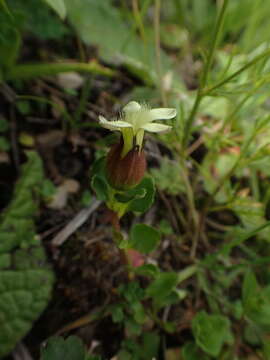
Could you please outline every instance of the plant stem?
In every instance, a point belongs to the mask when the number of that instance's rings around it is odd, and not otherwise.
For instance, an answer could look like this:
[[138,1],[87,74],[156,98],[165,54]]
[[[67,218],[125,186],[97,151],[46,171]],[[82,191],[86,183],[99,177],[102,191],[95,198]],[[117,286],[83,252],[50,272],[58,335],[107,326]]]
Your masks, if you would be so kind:
[[242,150],[240,152],[239,156],[232,167],[223,177],[217,185],[213,192],[212,193],[208,198],[203,208],[200,216],[199,223],[198,227],[196,228],[196,232],[194,236],[194,240],[193,245],[191,252],[191,258],[194,259],[196,254],[196,251],[200,235],[200,234],[204,233],[203,232],[204,227],[206,218],[209,208],[213,202],[215,197],[219,192],[222,188],[227,180],[230,178],[237,168],[239,163],[245,155],[246,152],[250,144],[253,140],[256,135],[256,132],[254,132],[247,141],[244,145]]
[[27,79],[44,76],[51,76],[55,75],[59,73],[75,71],[76,72],[83,72],[111,77],[115,77],[116,72],[113,70],[103,66],[94,61],[88,63],[70,62],[54,63],[32,64],[22,64],[16,65],[7,71],[4,77],[6,81],[21,79]]
[[221,10],[218,17],[214,33],[214,37],[211,46],[203,71],[200,82],[195,101],[193,107],[185,125],[184,134],[185,134],[184,141],[184,149],[187,145],[189,140],[191,130],[195,120],[195,116],[198,110],[200,104],[202,100],[205,95],[204,89],[206,85],[209,73],[213,60],[216,48],[217,47],[224,21],[225,13],[229,0],[224,0]]
[[216,89],[222,86],[232,80],[239,75],[244,71],[251,67],[264,58],[270,55],[270,49],[267,49],[266,51],[259,55],[249,62],[229,76],[228,77],[209,88],[204,90],[202,95],[204,96],[208,95]]
[[162,70],[161,59],[160,38],[160,11],[161,5],[160,0],[155,0],[154,17],[154,22],[155,42],[156,63],[156,70],[157,72],[160,91],[162,103],[163,107],[167,105],[166,93],[163,85]]
[[78,126],[81,119],[81,117],[84,111],[89,97],[89,93],[91,88],[91,79],[89,75],[88,75],[86,79],[82,89],[80,98],[79,103],[74,115],[75,123]]
[[144,43],[146,40],[146,39],[144,27],[143,21],[139,7],[138,0],[132,0],[132,7],[133,15],[135,20],[136,26],[138,29],[140,36]]
[[[117,212],[113,211],[108,209],[108,210],[110,214],[110,220],[113,230],[113,238],[114,242],[117,247],[119,251],[120,261],[123,266],[127,266],[127,268],[129,264],[129,260],[126,252],[125,249],[123,249],[119,248],[118,243],[119,245],[119,238],[123,237],[122,236],[121,231],[120,220],[118,215]],[[127,276],[130,277],[130,271],[128,270]]]
[[188,177],[185,170],[185,165],[182,160],[181,162],[182,172],[182,177],[185,184],[186,191],[187,193],[187,197],[191,215],[191,217],[193,221],[194,227],[197,227],[198,225],[198,215],[196,210],[194,197],[193,190]]

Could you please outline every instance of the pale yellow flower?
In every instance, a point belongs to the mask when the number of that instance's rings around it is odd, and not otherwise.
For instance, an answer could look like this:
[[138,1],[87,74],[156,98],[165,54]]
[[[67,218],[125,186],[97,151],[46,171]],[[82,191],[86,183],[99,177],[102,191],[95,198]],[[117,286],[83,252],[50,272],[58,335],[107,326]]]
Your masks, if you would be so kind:
[[134,145],[134,138],[135,140],[135,145],[138,145],[141,150],[144,135],[144,131],[147,131],[155,133],[159,133],[166,132],[171,130],[171,126],[154,122],[156,120],[166,120],[174,118],[176,115],[176,109],[172,108],[162,108],[150,109],[147,105],[142,105],[134,101],[130,101],[124,108],[121,116],[119,120],[115,120],[109,121],[102,116],[99,116],[99,121],[102,126],[113,131],[120,131],[123,137],[124,143],[122,154],[123,157],[131,150]]

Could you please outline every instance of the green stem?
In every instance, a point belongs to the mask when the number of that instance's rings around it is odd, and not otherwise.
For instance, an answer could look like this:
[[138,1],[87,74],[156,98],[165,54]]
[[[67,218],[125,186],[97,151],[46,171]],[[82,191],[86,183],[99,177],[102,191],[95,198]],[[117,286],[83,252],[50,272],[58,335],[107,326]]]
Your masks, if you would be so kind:
[[189,117],[188,118],[185,126],[184,148],[185,148],[189,140],[190,133],[195,120],[195,116],[198,110],[200,104],[205,94],[203,90],[205,87],[207,82],[208,76],[213,60],[216,48],[217,47],[224,21],[225,15],[225,11],[227,7],[229,0],[224,0],[221,10],[218,17],[214,33],[214,37],[211,46],[206,62],[201,79],[194,104]]
[[202,87],[204,88],[207,82],[208,75],[213,62],[214,55],[220,38],[221,31],[223,27],[225,15],[225,13],[229,0],[224,0],[223,3],[217,22],[214,35],[214,38],[212,42],[209,54],[205,67],[202,78]]
[[237,159],[231,169],[222,177],[212,193],[208,198],[201,212],[200,220],[199,221],[199,225],[196,229],[196,232],[195,232],[193,245],[191,253],[191,257],[194,258],[196,253],[197,246],[200,235],[203,234],[203,230],[205,222],[206,217],[209,210],[209,208],[212,204],[216,196],[222,188],[227,180],[230,178],[237,168],[240,162],[244,156],[245,156],[250,144],[253,140],[256,135],[256,132],[254,132],[243,146]]
[[182,159],[181,159],[182,175],[183,180],[185,185],[188,202],[192,220],[195,227],[197,227],[199,222],[198,215],[196,209],[194,195],[192,187],[189,181],[188,175],[187,175],[185,170],[186,168],[184,163]]
[[75,123],[78,126],[81,119],[81,117],[85,110],[87,103],[88,97],[89,99],[89,94],[91,87],[91,78],[88,76],[86,79],[82,89],[81,96],[79,102],[79,104],[76,110],[74,115]]
[[215,90],[220,87],[232,80],[239,75],[244,71],[251,67],[264,58],[270,55],[270,49],[267,49],[266,51],[256,57],[252,60],[236,71],[228,77],[209,88],[204,90],[203,93],[204,96],[208,95]]
[[55,75],[59,73],[75,71],[76,72],[84,72],[111,77],[115,76],[116,72],[95,62],[86,63],[70,62],[64,62],[60,63],[54,63],[32,64],[22,64],[16,65],[7,71],[4,77],[6,81],[9,80],[26,79],[38,77],[43,76],[51,76]]
[[155,44],[156,65],[156,70],[158,77],[159,86],[162,103],[163,107],[167,105],[167,101],[166,94],[163,84],[163,77],[162,70],[161,55],[160,34],[160,18],[161,4],[160,0],[155,0],[154,15],[154,24]]
[[132,0],[132,6],[133,16],[135,21],[135,25],[139,32],[140,36],[145,44],[146,38],[143,21],[141,13],[139,7],[138,0]]

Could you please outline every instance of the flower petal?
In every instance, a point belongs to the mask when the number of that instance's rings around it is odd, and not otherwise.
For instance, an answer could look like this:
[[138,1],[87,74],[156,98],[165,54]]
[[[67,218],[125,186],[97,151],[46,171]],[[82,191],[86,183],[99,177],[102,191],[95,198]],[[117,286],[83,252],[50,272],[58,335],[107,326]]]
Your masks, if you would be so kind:
[[150,123],[143,125],[141,128],[147,131],[152,132],[160,133],[162,132],[166,132],[170,130],[171,130],[172,127],[170,126],[157,123]]
[[109,121],[105,118],[103,116],[99,116],[99,121],[101,126],[108,129],[113,130],[119,130],[122,128],[132,128],[132,125],[124,121],[117,120],[115,121]]
[[123,108],[123,112],[127,113],[130,112],[136,112],[140,110],[141,109],[141,105],[137,102],[136,101],[132,101],[130,102]]
[[176,109],[172,108],[158,108],[150,110],[150,113],[152,120],[163,119],[163,120],[170,119],[175,117],[177,113]]

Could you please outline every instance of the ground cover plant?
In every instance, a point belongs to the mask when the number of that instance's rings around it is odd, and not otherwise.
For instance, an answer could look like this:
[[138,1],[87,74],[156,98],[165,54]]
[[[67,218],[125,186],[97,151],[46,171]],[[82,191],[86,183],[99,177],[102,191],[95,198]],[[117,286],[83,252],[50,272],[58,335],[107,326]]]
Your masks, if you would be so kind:
[[85,360],[270,360],[270,187],[269,47],[270,0],[101,0],[27,0],[0,0],[0,333],[0,359]]

